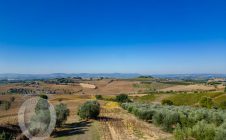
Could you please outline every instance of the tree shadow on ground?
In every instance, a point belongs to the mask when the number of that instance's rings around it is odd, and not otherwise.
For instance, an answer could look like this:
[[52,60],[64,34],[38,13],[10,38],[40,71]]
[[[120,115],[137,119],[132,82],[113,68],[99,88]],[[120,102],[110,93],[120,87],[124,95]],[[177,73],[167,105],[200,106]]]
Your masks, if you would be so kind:
[[53,134],[53,137],[60,137],[69,136],[76,135],[85,134],[86,131],[88,131],[88,127],[90,127],[92,122],[84,121],[80,122],[78,122],[70,124],[65,124],[63,128],[61,128],[63,129],[59,131],[55,131]]
[[112,121],[110,122],[122,121],[122,119],[120,118],[115,118],[103,116],[99,117],[96,119],[99,121],[103,121],[107,122]]

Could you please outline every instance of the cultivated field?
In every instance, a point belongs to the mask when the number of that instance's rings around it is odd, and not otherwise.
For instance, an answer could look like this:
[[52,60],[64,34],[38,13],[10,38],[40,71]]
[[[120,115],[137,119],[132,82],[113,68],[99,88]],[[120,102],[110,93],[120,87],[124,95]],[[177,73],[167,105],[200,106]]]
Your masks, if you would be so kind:
[[159,91],[193,91],[202,90],[204,91],[208,90],[212,90],[216,89],[214,86],[210,85],[194,84],[196,85],[177,85],[175,86],[162,89]]
[[[164,100],[171,103],[175,106],[184,106],[184,105],[197,108],[213,108],[220,109],[224,108],[223,102],[226,102],[226,95],[223,83],[216,86],[207,83],[203,84],[186,83],[184,82],[161,81],[153,79],[137,78],[139,79],[107,79],[77,80],[73,81],[67,79],[60,80],[64,82],[52,81],[30,81],[14,83],[11,83],[0,85],[0,99],[1,103],[0,110],[0,128],[5,131],[11,131],[15,129],[11,126],[18,126],[17,113],[23,102],[30,98],[45,94],[48,96],[48,101],[55,106],[61,103],[66,105],[70,112],[66,122],[61,126],[63,127],[56,128],[49,139],[52,140],[124,140],[158,140],[162,139],[167,140],[171,140],[175,139],[174,128],[175,130],[177,124],[173,124],[170,126],[170,131],[167,131],[160,126],[162,125],[157,125],[151,120],[152,116],[148,116],[148,113],[142,110],[131,112],[129,108],[125,110],[121,107],[121,103],[116,100],[119,94],[123,93],[128,95],[130,101],[140,108],[144,109],[141,104],[155,109],[155,105],[159,105],[162,110],[166,110],[172,106],[164,107],[161,106]],[[78,109],[87,101],[98,99],[96,95],[100,96],[99,102],[101,110],[98,118],[85,120],[80,118],[78,114]],[[204,98],[211,99],[211,104],[206,106],[201,104],[200,101]],[[142,113],[147,113],[145,117],[147,120],[143,119]],[[8,107],[6,103],[10,104],[9,109]],[[140,112],[142,116],[138,116]],[[16,127],[19,134],[18,127]]]

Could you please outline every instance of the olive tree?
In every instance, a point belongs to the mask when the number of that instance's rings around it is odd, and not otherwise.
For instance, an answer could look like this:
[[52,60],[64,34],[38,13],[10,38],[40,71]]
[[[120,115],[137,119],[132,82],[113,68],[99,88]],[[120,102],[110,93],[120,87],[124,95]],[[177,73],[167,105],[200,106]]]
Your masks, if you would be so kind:
[[161,101],[162,105],[173,105],[173,102],[170,100],[165,99]]
[[97,101],[93,100],[94,101],[88,101],[83,104],[79,109],[78,111],[78,115],[79,115],[81,119],[93,119],[97,118],[100,112],[100,105]]
[[48,100],[48,96],[44,94],[40,94],[39,96],[40,98]]
[[128,96],[129,95],[123,94],[118,95],[116,97],[116,101],[122,103],[127,102],[131,102]]
[[61,127],[64,122],[65,124],[65,120],[66,122],[68,115],[69,117],[69,109],[68,109],[66,104],[61,103],[55,106],[56,116],[56,123],[57,127]]
[[48,124],[50,123],[51,117],[51,116],[49,108],[50,106],[47,100],[42,98],[39,98],[39,99],[35,107],[35,113],[31,118],[29,127],[29,131],[33,136],[38,135],[46,132],[48,128]]

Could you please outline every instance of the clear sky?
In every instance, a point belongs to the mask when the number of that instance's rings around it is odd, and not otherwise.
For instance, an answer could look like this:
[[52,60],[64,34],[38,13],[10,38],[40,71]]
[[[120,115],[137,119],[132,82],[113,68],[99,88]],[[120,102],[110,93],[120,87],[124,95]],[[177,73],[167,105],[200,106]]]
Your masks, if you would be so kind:
[[226,73],[226,0],[26,0],[0,0],[0,73],[78,73],[82,72],[101,73],[121,72],[126,73],[161,74],[190,73]]

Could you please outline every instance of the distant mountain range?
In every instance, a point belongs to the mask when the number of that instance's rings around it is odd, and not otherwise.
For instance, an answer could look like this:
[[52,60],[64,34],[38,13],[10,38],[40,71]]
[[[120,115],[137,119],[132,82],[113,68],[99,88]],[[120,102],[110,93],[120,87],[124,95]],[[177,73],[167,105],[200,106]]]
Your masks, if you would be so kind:
[[185,80],[204,80],[216,78],[226,78],[226,74],[164,74],[162,75],[152,75],[153,77],[158,78],[165,78],[170,79]]
[[[44,74],[22,74],[8,73],[6,74],[0,74],[0,80],[27,80],[44,79],[63,78],[72,77],[93,78],[103,77],[114,78],[135,78],[141,76],[142,76],[142,74],[134,73],[95,73],[80,73],[70,74],[62,73]],[[161,74],[159,75],[150,75],[153,76],[155,78],[160,78],[177,79],[188,79],[202,80],[214,78],[226,78],[226,74]]]
[[84,73],[70,74],[62,73],[44,74],[21,74],[9,73],[7,74],[0,74],[0,80],[25,80],[40,79],[44,79],[61,78],[74,77],[91,78],[105,77],[112,78],[133,78],[141,76],[141,74],[133,73],[99,73],[95,74],[91,73]]

